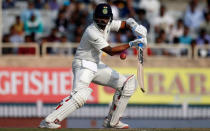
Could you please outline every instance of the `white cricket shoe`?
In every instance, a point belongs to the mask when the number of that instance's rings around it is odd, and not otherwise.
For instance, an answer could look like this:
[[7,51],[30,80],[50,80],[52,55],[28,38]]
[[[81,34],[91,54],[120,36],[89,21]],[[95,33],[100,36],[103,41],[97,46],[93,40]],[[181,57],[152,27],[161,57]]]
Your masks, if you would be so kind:
[[123,129],[128,129],[129,127],[129,125],[120,121],[114,126],[112,126],[114,127],[110,126],[108,118],[105,118],[103,125],[104,128],[110,128]]
[[61,125],[59,124],[53,123],[55,122],[47,122],[44,120],[42,120],[39,126],[39,128],[45,128],[56,129],[61,128]]

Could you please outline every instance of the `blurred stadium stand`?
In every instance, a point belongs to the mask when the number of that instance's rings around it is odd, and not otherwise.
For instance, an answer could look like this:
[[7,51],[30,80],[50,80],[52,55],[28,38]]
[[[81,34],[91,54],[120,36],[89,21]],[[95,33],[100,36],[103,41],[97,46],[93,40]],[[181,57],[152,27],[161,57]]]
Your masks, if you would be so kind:
[[[179,68],[192,70],[196,70],[202,75],[198,70],[204,69],[207,88],[207,94],[196,94],[196,97],[192,96],[195,101],[201,101],[201,104],[194,104],[184,101],[177,104],[173,102],[154,104],[142,102],[135,104],[129,104],[125,114],[125,118],[130,121],[134,120],[157,120],[156,124],[162,120],[199,120],[194,123],[183,125],[174,123],[173,127],[210,127],[207,125],[202,125],[201,122],[210,120],[210,100],[208,96],[210,90],[209,79],[210,55],[210,0],[116,0],[112,0],[111,4],[115,14],[115,18],[121,19],[125,19],[132,16],[140,23],[146,26],[149,30],[148,39],[149,46],[145,49],[145,61],[144,66],[149,69],[154,68],[170,70],[179,70]],[[0,44],[0,71],[5,72],[5,70],[9,72],[17,68],[23,70],[26,68],[32,69],[41,68],[48,70],[50,68],[67,68],[71,67],[71,63],[77,46],[84,30],[91,21],[92,17],[93,9],[98,2],[103,2],[100,0],[40,0],[36,1],[30,0],[2,0],[1,20],[1,35],[2,41]],[[10,118],[44,118],[56,105],[56,103],[49,103],[41,101],[32,102],[5,102],[1,101],[0,106],[0,127],[9,127],[4,120],[10,121]],[[104,118],[108,112],[109,104],[102,102],[98,104],[93,104],[89,103],[82,108],[73,113],[69,119],[73,118],[80,120],[88,119],[95,120]],[[137,53],[135,49],[130,49],[124,53],[129,57],[124,61],[120,61],[119,56],[111,57],[104,54],[102,58],[110,67],[125,68],[129,68],[136,69],[136,55]],[[120,44],[127,43],[135,38],[131,32],[123,30],[117,33],[112,33],[110,39],[113,46]],[[186,13],[190,5],[196,6],[197,15],[202,15],[199,25],[195,27],[191,25],[186,25],[190,20],[186,17]],[[31,20],[31,13],[29,18],[24,19],[23,15],[27,16],[26,10],[32,3],[32,10],[32,14],[37,14],[37,22]],[[34,125],[25,125],[21,127],[33,126],[36,127],[40,119]],[[162,18],[159,12],[160,8],[164,12]],[[38,30],[39,23],[43,28],[43,30]],[[1,92],[0,99],[6,98]],[[169,127],[164,124],[158,124],[162,127]],[[27,21],[31,27],[26,28]],[[203,95],[207,98],[205,100],[201,99]],[[137,129],[143,125],[135,125]],[[177,94],[172,94],[175,100]],[[148,127],[151,123],[148,124],[142,127]],[[0,89],[4,85],[0,83]],[[65,127],[71,127],[66,124]],[[97,127],[93,125],[89,127]],[[191,14],[191,17],[196,17]],[[180,74],[180,72],[176,73],[173,74]],[[165,77],[172,77],[167,75]],[[14,125],[11,127],[18,127]]]
[[[18,43],[28,42],[26,39],[27,36],[29,41],[35,42],[41,46],[46,42],[69,42],[78,43],[85,28],[91,23],[93,8],[100,1],[88,0],[82,1],[66,0],[57,0],[53,1],[43,0],[33,3],[33,0],[28,1],[24,0],[3,0],[2,21],[3,26],[2,33],[2,41],[5,42],[16,43],[15,45],[19,45]],[[192,51],[197,45],[201,46],[210,45],[209,25],[210,21],[209,4],[209,0],[185,0],[187,1],[176,0],[172,1],[168,0],[154,0],[148,1],[144,0],[138,1],[136,0],[124,1],[115,0],[110,3],[112,6],[115,17],[119,19],[125,19],[131,16],[135,17],[138,22],[146,26],[149,29],[148,40],[151,46],[155,45],[159,46],[162,42],[170,46],[177,45],[188,45],[192,47]],[[112,33],[110,39],[111,43],[126,43],[135,38],[130,31],[121,31],[117,33]],[[33,27],[27,28],[27,21],[36,28],[37,23],[30,21],[29,17],[33,14],[37,15],[35,19],[39,20],[44,31],[38,32],[34,30],[29,31]],[[150,52],[150,55],[164,55],[168,56],[175,55],[181,55],[183,52],[169,53],[162,53],[158,52]],[[199,50],[199,56],[206,57],[210,57],[210,52],[208,48],[206,51]],[[189,12],[191,6],[195,8],[195,14],[187,14]],[[190,17],[199,17],[199,23],[195,21],[190,21]],[[135,50],[128,50],[127,55],[136,55]],[[189,27],[188,33],[184,34],[184,26]],[[19,25],[16,20],[17,15],[21,17]],[[178,26],[178,20],[183,20]],[[77,11],[79,15],[72,15]],[[162,10],[162,14],[157,13]],[[18,54],[18,51],[12,53]],[[74,50],[71,54],[75,54]],[[20,23],[24,26],[22,28]],[[27,16],[27,19],[23,18]],[[14,29],[11,27],[15,26]],[[148,6],[150,4],[153,6]]]

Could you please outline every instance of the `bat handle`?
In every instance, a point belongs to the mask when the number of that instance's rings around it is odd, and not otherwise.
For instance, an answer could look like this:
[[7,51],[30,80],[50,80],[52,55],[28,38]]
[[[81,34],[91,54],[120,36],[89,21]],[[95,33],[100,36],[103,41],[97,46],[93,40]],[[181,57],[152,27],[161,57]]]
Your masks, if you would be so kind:
[[[141,64],[143,64],[143,43],[139,43],[138,46],[139,46],[138,51],[138,58]],[[139,36],[137,37],[140,39],[143,37]]]

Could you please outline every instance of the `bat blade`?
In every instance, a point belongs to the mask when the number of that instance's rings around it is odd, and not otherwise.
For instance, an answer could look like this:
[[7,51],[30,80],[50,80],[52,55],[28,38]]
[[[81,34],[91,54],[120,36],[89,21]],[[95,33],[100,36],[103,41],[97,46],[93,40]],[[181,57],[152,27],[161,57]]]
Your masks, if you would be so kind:
[[137,74],[138,83],[140,87],[140,88],[143,93],[145,92],[144,85],[144,78],[143,65],[139,62],[138,61]]
[[144,78],[143,63],[143,49],[139,47],[138,52],[138,60],[137,75],[137,80],[141,90],[144,94],[145,91],[144,86]]

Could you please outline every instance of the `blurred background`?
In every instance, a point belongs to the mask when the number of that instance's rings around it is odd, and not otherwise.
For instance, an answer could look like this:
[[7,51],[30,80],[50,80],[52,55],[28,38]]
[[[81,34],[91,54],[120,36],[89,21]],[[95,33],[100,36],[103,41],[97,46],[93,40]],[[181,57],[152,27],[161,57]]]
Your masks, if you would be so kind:
[[[71,66],[72,60],[85,28],[92,23],[92,17],[94,9],[98,3],[108,2],[111,6],[115,19],[125,20],[130,17],[134,17],[137,22],[145,26],[148,31],[148,46],[144,51],[144,81],[146,89],[145,95],[138,89],[135,94],[131,98],[128,106],[125,112],[123,120],[128,123],[134,128],[210,128],[210,29],[210,0],[110,0],[106,1],[100,0],[1,0],[0,3],[0,39],[2,42],[0,44],[0,127],[37,127],[42,118],[51,112],[60,100],[69,95],[72,88],[72,78],[73,78]],[[107,115],[114,91],[109,87],[105,87],[93,84],[89,85],[94,91],[85,106],[75,112],[68,118],[62,122],[63,127],[74,128],[98,128],[102,127],[103,118]],[[127,76],[131,74],[136,74],[137,64],[137,52],[135,48],[126,50],[127,57],[125,61],[120,60],[119,55],[113,57],[103,54],[102,58],[105,63],[121,73]],[[127,43],[136,38],[129,29],[111,33],[109,41],[112,46]]]

